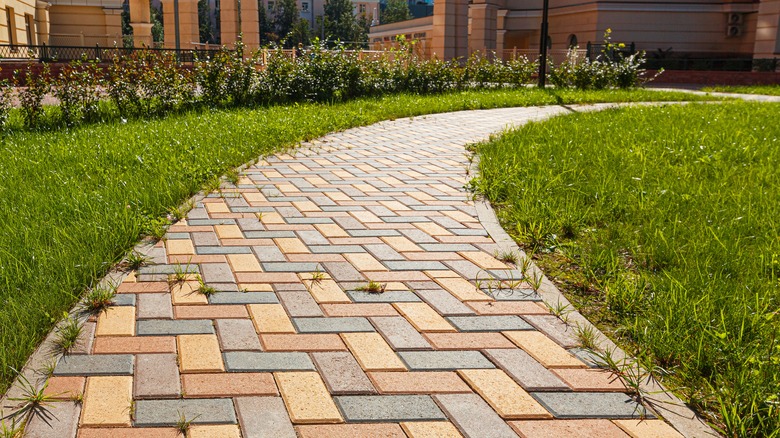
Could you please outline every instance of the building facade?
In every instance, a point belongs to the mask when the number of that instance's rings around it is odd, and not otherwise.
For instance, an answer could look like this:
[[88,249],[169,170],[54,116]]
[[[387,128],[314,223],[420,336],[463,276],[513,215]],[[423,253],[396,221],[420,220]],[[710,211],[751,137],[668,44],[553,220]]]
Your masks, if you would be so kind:
[[[691,56],[772,58],[780,56],[780,0],[671,0],[663,2],[637,1],[612,1],[550,0],[548,47],[555,51],[564,51],[573,46],[584,47],[588,42],[601,43],[606,29],[612,29],[614,41],[634,42],[637,49],[660,56],[681,55]],[[391,44],[397,35],[418,39],[436,56],[447,59],[467,56],[475,51],[499,53],[507,56],[511,53],[538,53],[541,40],[540,27],[543,0],[437,0],[434,4],[434,15],[425,21],[420,19],[374,27],[369,37],[373,46],[377,48]]]

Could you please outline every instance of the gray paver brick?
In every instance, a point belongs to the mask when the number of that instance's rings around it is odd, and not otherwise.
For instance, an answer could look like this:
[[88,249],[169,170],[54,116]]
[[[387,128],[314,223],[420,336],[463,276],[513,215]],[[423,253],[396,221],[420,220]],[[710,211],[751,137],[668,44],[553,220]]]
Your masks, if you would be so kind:
[[471,251],[477,251],[477,248],[470,244],[421,244],[419,245],[423,250],[431,252],[448,252]]
[[465,278],[472,280],[481,279],[485,280],[491,278],[483,269],[471,262],[466,260],[449,260],[444,262],[447,266]]
[[322,310],[308,291],[285,291],[278,293],[279,299],[289,315],[292,317],[319,317],[323,316]]
[[54,371],[54,375],[67,376],[67,375],[82,376],[107,375],[129,375],[133,374],[133,356],[126,354],[107,354],[103,355],[70,355],[62,357],[57,364]]
[[229,246],[225,247],[215,246],[195,246],[196,253],[200,255],[237,254],[249,254],[252,252],[250,247],[238,246]]
[[420,298],[412,292],[408,291],[388,291],[381,293],[372,293],[360,291],[348,291],[347,293],[354,302],[363,303],[381,303],[404,302],[421,302]]
[[361,246],[357,245],[312,245],[308,247],[312,253],[317,254],[333,254],[356,253],[363,253],[367,251]]
[[74,355],[79,354],[88,354],[91,352],[92,346],[94,340],[94,336],[96,328],[96,323],[88,321],[83,324],[81,332],[78,337],[75,347],[71,349],[70,354]]
[[359,396],[336,396],[334,399],[348,421],[353,422],[364,422],[385,421],[396,422],[401,421],[446,420],[445,416],[430,396],[424,395],[399,395]]
[[232,372],[284,371],[305,370],[314,370],[314,366],[309,357],[306,353],[296,352],[259,352],[237,351],[235,352],[226,352],[223,354],[227,371]]
[[278,438],[295,438],[296,435],[281,397],[236,397],[235,402],[236,410],[243,438],[265,438],[269,437]]
[[139,294],[137,306],[137,319],[152,319],[156,318],[163,319],[173,319],[173,313],[171,295],[168,293],[146,293],[142,294]]
[[370,381],[357,362],[352,354],[348,352],[316,352],[311,354],[314,361],[329,391],[333,394],[370,394],[377,393]]
[[441,314],[444,315],[474,315],[475,313],[472,309],[464,304],[450,293],[441,289],[431,289],[427,290],[417,290],[416,293],[419,296]]
[[437,394],[433,396],[436,401],[459,430],[465,437],[484,438],[517,438],[517,436],[507,424],[498,415],[479,395],[473,393],[469,394]]
[[448,268],[440,262],[434,261],[385,261],[384,263],[391,271],[412,271],[435,270],[447,270]]
[[138,400],[135,405],[135,425],[143,427],[150,426],[175,426],[182,418],[191,419],[193,424],[236,424],[237,420],[231,399],[179,399],[177,400]]
[[292,262],[280,262],[276,263],[272,262],[262,262],[262,267],[265,272],[287,272],[304,273],[313,272],[320,268],[318,263]]
[[557,392],[536,392],[530,394],[557,418],[640,418],[644,415],[654,419],[654,415],[638,404],[627,394],[619,393],[558,392]]
[[276,296],[273,292],[219,292],[209,297],[209,302],[212,304],[267,304],[278,303],[278,300]]
[[325,262],[323,265],[332,278],[338,282],[346,282],[365,281],[365,277],[358,271],[355,268],[350,262]]
[[206,283],[227,283],[236,282],[230,267],[227,263],[205,263],[201,265],[201,272],[203,279]]
[[491,349],[483,351],[487,356],[510,376],[527,391],[565,391],[570,388],[549,370],[542,365],[521,349]]
[[394,236],[398,236],[401,234],[395,230],[347,230],[348,234],[353,237],[371,237]]
[[492,290],[494,291],[482,290],[492,296],[498,301],[542,301],[539,295],[531,289],[514,289]]
[[134,398],[138,399],[149,398],[163,398],[178,397],[181,393],[180,379],[176,356],[175,354],[140,354],[136,356],[136,363],[133,381],[134,389]]
[[[26,438],[46,438],[57,437],[70,438],[76,436],[78,423],[81,410],[81,404],[71,401],[59,401],[61,402],[47,404],[46,409],[38,415],[33,415],[25,427],[23,436]],[[6,420],[8,426],[12,426],[10,420]]]
[[527,321],[535,327],[560,344],[567,348],[575,347],[579,346],[579,341],[575,329],[569,326],[553,315],[527,315]]
[[323,236],[319,231],[313,230],[302,230],[298,231],[298,235],[303,242],[308,245],[325,245],[329,244],[328,239]]
[[254,328],[252,321],[248,319],[219,319],[215,321],[218,337],[222,351],[247,350],[254,350],[261,351],[262,347],[258,336]]
[[231,225],[235,224],[235,219],[195,219],[191,220],[188,220],[188,226],[198,226],[219,225]]
[[260,262],[283,262],[287,260],[284,255],[277,246],[273,245],[274,246],[254,246],[253,249],[256,256]]
[[282,238],[286,238],[295,237],[295,233],[292,231],[245,231],[245,237],[249,239],[263,239]]
[[365,249],[369,252],[376,258],[381,261],[387,261],[394,260],[403,261],[407,259],[388,245],[384,244],[372,244],[370,245],[364,245]]
[[294,318],[291,320],[299,333],[336,333],[359,332],[371,332],[375,331],[373,327],[366,318],[360,317],[324,317],[320,318],[317,317],[313,318]]
[[151,319],[149,320],[141,320],[137,322],[137,328],[136,332],[138,336],[159,335],[203,334],[210,334],[214,333],[213,325],[211,320],[173,320]]
[[404,317],[399,316],[391,317],[374,317],[370,318],[371,322],[376,326],[378,330],[388,343],[392,347],[396,350],[428,350],[433,349],[429,343]]
[[468,369],[491,369],[495,367],[487,358],[477,351],[461,350],[463,351],[403,351],[398,353],[402,360],[406,363],[410,370],[445,370]]
[[518,316],[512,315],[493,315],[489,316],[452,316],[447,318],[455,327],[464,332],[485,332],[498,331],[521,330],[531,330],[534,328]]
[[129,294],[123,293],[115,295],[112,301],[114,305],[119,306],[136,306],[136,294]]

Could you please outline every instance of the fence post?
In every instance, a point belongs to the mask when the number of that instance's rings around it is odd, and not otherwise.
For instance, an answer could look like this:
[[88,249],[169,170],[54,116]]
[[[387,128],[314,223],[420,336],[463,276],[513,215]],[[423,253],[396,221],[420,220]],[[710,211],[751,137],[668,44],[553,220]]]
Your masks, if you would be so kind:
[[96,60],[100,60],[101,54],[101,49],[99,43],[96,43],[95,50],[95,58]]
[[592,60],[591,54],[592,46],[591,42],[589,41],[587,42],[586,55],[588,59],[588,60]]
[[40,57],[41,57],[41,61],[47,61],[48,59],[48,53],[47,46],[45,42],[43,42],[42,45]]

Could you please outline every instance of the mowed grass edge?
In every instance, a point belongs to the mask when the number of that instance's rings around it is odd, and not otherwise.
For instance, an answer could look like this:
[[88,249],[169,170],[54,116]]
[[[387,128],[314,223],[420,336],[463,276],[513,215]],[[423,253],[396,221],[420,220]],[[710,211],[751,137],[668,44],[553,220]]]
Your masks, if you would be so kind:
[[763,95],[780,96],[780,85],[757,85],[753,86],[722,86],[706,87],[702,89],[702,91],[709,92],[722,92],[729,93],[752,94]]
[[504,226],[558,284],[581,311],[647,365],[672,389],[709,419],[727,436],[776,436],[780,434],[780,341],[780,237],[780,124],[780,104],[726,103],[718,105],[644,107],[569,115],[525,126],[500,138],[475,147],[480,156],[480,173],[472,187],[492,201]]
[[56,132],[16,132],[3,134],[0,152],[0,378],[0,390],[5,393],[15,374],[57,320],[78,300],[88,286],[104,275],[139,239],[143,232],[161,221],[170,210],[198,191],[207,181],[257,157],[327,133],[388,119],[459,110],[535,105],[613,101],[678,100],[705,99],[687,94],[639,90],[619,91],[546,91],[526,89],[467,92],[430,96],[401,95],[329,105],[308,104],[250,109],[195,111],[166,118],[90,125]]

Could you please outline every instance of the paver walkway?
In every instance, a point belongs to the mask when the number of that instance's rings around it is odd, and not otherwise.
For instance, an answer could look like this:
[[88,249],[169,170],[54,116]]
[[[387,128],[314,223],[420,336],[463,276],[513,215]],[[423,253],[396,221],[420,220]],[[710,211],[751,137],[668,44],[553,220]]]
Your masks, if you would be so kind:
[[[573,330],[566,331],[526,283],[493,296],[475,287],[491,278],[520,278],[520,272],[493,257],[497,246],[479,222],[473,202],[463,187],[467,179],[465,145],[514,124],[569,111],[561,107],[459,112],[381,123],[328,136],[315,142],[316,150],[272,157],[244,170],[236,187],[228,187],[199,201],[186,219],[172,226],[163,241],[148,250],[155,262],[126,277],[118,288],[117,305],[86,325],[88,335],[80,350],[59,361],[46,391],[68,400],[83,392],[83,402],[64,401],[53,405],[51,427],[36,419],[28,429],[28,436],[65,437],[174,437],[177,423],[192,420],[189,437],[271,437],[385,436],[438,437],[679,436],[662,420],[636,421],[642,410],[609,373],[593,368],[587,354],[578,348]],[[216,294],[202,295],[197,277],[170,282],[182,269],[197,273]],[[384,292],[375,293],[359,290],[370,281],[381,283]]]

